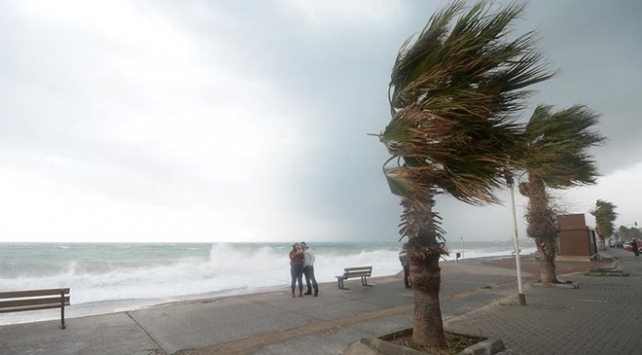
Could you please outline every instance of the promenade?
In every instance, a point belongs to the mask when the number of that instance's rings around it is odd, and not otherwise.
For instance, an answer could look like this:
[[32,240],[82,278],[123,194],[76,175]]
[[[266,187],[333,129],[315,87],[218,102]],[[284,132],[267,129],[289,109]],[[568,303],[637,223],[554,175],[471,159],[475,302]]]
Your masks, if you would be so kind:
[[[404,288],[402,280],[391,276],[371,279],[372,287],[362,287],[358,280],[345,282],[349,290],[339,290],[334,282],[321,285],[319,297],[290,298],[289,289],[265,293],[173,303],[132,311],[67,319],[67,330],[59,330],[59,320],[0,326],[0,354],[138,354],[142,355],[233,354],[341,354],[352,343],[363,337],[373,337],[412,326],[413,291]],[[532,287],[531,283],[537,276],[537,263],[527,256],[523,258],[523,273],[527,306],[517,305],[515,264],[507,260],[472,259],[457,263],[452,262],[442,263],[442,310],[446,329],[502,339],[508,349],[500,354],[638,354],[641,346],[636,325],[641,317],[640,296],[642,289],[642,259],[620,249],[609,249],[614,258],[598,264],[558,262],[558,274],[576,272],[563,278],[581,286],[575,289]],[[580,271],[595,267],[616,266],[631,273],[630,277],[608,277],[586,276]]]
[[642,339],[639,327],[642,316],[642,258],[622,249],[613,248],[604,253],[614,257],[616,268],[630,273],[629,277],[605,276],[587,276],[583,273],[577,273],[562,278],[580,286],[576,289],[536,287],[528,287],[525,292],[527,301],[527,306],[520,306],[513,297],[494,302],[487,306],[447,321],[446,326],[449,330],[478,334],[488,337],[502,339],[508,350],[500,354],[525,355],[579,354],[584,355],[629,355],[642,354]]

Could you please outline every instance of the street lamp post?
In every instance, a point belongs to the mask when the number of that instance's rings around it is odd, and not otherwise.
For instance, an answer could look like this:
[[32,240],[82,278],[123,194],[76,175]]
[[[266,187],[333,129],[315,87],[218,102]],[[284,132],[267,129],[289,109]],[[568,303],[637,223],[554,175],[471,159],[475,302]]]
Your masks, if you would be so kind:
[[461,257],[463,260],[464,256],[464,244],[463,237],[460,237],[461,243]]
[[516,268],[518,284],[518,297],[520,305],[526,305],[526,299],[523,291],[521,273],[520,255],[520,251],[518,237],[518,232],[517,223],[515,202],[514,191],[514,180],[513,176],[511,172],[507,171],[505,174],[505,176],[510,193],[511,199],[511,205],[513,221],[514,236],[513,237],[515,252]]

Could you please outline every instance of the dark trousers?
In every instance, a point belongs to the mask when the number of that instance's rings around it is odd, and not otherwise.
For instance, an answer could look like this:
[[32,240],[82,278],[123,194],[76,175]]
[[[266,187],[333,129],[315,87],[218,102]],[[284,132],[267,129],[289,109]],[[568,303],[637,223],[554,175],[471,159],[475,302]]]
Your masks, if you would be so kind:
[[312,288],[315,291],[313,292],[318,293],[318,284],[315,277],[314,271],[314,267],[312,265],[310,266],[306,266],[304,267],[304,271],[307,287],[307,292],[311,292]]
[[410,277],[409,266],[405,266],[403,267],[404,275],[404,282],[406,287],[410,287]]
[[291,285],[292,295],[294,296],[295,293],[296,283],[298,280],[299,287],[299,291],[300,295],[302,293],[303,285],[302,281],[303,271],[303,266],[292,266],[291,269]]

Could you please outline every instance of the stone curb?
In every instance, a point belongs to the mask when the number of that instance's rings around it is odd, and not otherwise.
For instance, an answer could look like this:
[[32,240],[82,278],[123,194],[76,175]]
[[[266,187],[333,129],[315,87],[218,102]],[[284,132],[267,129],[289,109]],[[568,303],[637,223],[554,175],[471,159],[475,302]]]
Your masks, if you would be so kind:
[[362,338],[361,343],[366,345],[370,348],[377,351],[377,354],[394,355],[426,355],[426,353],[414,349],[408,348],[386,341],[376,338]]
[[579,288],[579,284],[567,283],[548,283],[534,282],[532,285],[535,287],[545,287],[560,288],[571,289],[575,289]]
[[473,345],[465,349],[456,355],[488,355],[497,353],[505,349],[505,345],[501,339],[488,339]]

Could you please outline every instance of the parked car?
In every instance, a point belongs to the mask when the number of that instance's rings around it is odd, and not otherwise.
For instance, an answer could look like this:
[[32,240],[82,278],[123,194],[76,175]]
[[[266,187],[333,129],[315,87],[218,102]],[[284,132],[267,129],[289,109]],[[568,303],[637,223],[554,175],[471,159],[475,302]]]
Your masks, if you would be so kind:
[[[632,251],[632,247],[630,242],[626,242],[625,244],[624,242],[624,249],[628,251]],[[638,242],[638,251],[642,252],[642,242]]]
[[609,239],[608,242],[608,246],[611,248],[615,247],[616,243],[617,242],[613,239]]
[[615,243],[615,247],[622,248],[624,247],[624,242],[621,240],[616,240]]

